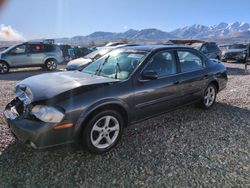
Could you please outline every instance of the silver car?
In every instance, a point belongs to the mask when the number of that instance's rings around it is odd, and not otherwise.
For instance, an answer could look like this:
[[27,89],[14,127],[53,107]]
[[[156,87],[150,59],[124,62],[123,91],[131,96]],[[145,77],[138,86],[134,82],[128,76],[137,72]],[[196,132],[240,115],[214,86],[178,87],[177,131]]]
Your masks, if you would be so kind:
[[66,67],[66,70],[69,71],[81,70],[94,61],[98,59],[108,53],[112,51],[113,50],[124,47],[129,46],[139,46],[136,44],[121,44],[114,46],[110,46],[98,47],[97,50],[96,50],[89,54],[83,57],[75,59],[69,62]]
[[64,60],[63,55],[62,57],[62,52],[58,46],[53,44],[48,44],[40,42],[38,43],[31,42],[28,42],[16,45],[15,45],[1,52],[0,53],[0,74],[8,73],[10,68],[32,67],[41,67],[45,68],[49,71],[52,71],[56,69],[58,64],[63,62]]

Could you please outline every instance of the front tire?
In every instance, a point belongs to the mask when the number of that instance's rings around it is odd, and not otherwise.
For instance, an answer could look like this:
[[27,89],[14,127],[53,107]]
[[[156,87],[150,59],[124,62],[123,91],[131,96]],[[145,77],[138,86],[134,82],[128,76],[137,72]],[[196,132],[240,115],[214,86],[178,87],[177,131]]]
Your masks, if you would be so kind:
[[6,63],[2,61],[0,61],[0,74],[5,74],[9,72],[9,65]]
[[56,70],[57,66],[57,61],[53,59],[49,59],[45,62],[45,66],[46,70],[51,71],[52,71]]
[[124,120],[121,115],[117,111],[111,110],[105,110],[103,111],[98,113],[93,116],[88,122],[85,129],[84,130],[82,135],[82,139],[81,139],[84,146],[91,152],[97,154],[101,154],[106,152],[110,150],[117,145],[117,144],[121,137],[123,130],[124,124]]
[[204,93],[200,103],[202,108],[204,109],[208,109],[212,107],[216,101],[217,93],[217,87],[213,84],[209,84]]

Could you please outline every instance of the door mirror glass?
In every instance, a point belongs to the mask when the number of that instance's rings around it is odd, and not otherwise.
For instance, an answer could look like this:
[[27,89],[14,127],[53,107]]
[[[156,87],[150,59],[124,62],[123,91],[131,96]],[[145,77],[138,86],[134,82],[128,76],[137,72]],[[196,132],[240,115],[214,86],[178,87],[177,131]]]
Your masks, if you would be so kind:
[[139,80],[143,81],[147,81],[154,80],[158,79],[158,74],[154,71],[145,71],[147,72],[143,72],[141,76],[141,79]]

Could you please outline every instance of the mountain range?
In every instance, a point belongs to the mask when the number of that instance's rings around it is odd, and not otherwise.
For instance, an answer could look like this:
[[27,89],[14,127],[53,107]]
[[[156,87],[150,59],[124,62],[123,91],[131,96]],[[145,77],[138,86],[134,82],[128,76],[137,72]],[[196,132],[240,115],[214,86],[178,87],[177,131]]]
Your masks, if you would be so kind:
[[223,22],[216,25],[208,26],[197,24],[181,28],[168,32],[163,31],[154,28],[150,29],[146,29],[138,30],[131,29],[125,32],[119,33],[98,31],[86,36],[77,36],[70,38],[60,38],[56,39],[56,43],[81,43],[98,42],[102,42],[122,40],[126,40],[134,42],[159,42],[166,41],[172,39],[205,39],[211,41],[215,41],[221,43],[225,43],[234,41],[243,42],[250,41],[250,24],[245,22],[241,22],[227,23]]

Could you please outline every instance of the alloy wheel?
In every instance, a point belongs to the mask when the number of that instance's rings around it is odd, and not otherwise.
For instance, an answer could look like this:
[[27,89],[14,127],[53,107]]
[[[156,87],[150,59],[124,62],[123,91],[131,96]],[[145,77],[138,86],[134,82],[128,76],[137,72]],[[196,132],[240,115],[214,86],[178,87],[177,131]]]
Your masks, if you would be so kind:
[[207,107],[208,107],[212,106],[215,100],[216,94],[215,88],[213,86],[209,86],[206,91],[205,94],[204,98],[204,102],[206,106]]
[[51,60],[50,59],[47,63],[47,66],[48,70],[55,70],[57,67],[57,65],[55,61]]
[[99,149],[105,149],[109,147],[116,142],[117,139],[120,131],[120,124],[118,120],[113,116],[107,115],[108,116],[104,116],[97,120],[92,128],[91,133],[91,142],[93,146]]
[[1,74],[8,72],[8,66],[4,63],[0,63],[0,73],[3,73]]

